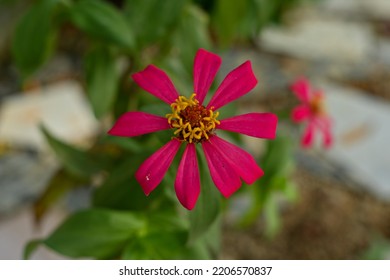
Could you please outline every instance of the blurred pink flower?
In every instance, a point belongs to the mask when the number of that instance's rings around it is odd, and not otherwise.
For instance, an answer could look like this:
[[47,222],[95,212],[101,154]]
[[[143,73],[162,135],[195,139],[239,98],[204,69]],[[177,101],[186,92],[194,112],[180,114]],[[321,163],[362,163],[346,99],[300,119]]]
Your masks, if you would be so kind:
[[302,146],[308,148],[313,144],[314,135],[317,131],[321,133],[323,138],[323,144],[327,149],[331,146],[333,141],[332,130],[332,124],[331,119],[325,110],[324,95],[322,91],[312,90],[309,81],[304,78],[299,78],[291,87],[291,89],[302,103],[293,109],[291,119],[296,122],[305,122],[307,123],[301,139]]
[[194,207],[200,193],[200,179],[195,144],[201,143],[211,175],[212,180],[223,196],[228,197],[241,187],[241,179],[249,185],[262,176],[263,172],[249,153],[217,136],[215,132],[219,129],[236,132],[259,138],[273,139],[276,133],[277,117],[270,113],[249,113],[221,120],[217,119],[220,114],[216,110],[242,96],[254,88],[257,83],[249,61],[242,64],[228,74],[216,91],[207,106],[203,105],[204,100],[221,64],[221,58],[213,53],[200,49],[196,55],[194,63],[194,92],[189,98],[179,95],[172,82],[165,72],[154,66],[150,65],[140,72],[136,73],[132,76],[135,82],[143,89],[170,105],[172,111],[164,117],[154,115],[142,112],[127,112],[120,117],[108,133],[115,136],[131,137],[167,129],[173,129],[173,138],[166,144],[141,164],[135,175],[145,194],[149,195],[161,182],[179,149],[180,145],[185,142],[186,146],[179,165],[174,185],[178,199],[183,206],[190,210]]

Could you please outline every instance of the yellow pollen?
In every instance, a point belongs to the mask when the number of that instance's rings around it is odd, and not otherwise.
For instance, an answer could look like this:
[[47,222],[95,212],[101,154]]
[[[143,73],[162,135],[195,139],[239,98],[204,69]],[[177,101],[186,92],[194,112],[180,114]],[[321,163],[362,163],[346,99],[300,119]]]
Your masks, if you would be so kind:
[[170,105],[172,113],[165,115],[171,127],[175,129],[174,134],[179,140],[191,143],[198,143],[210,139],[208,138],[214,134],[215,127],[221,123],[217,119],[220,112],[215,112],[211,109],[206,109],[204,106],[200,105],[194,92],[189,99],[183,96],[180,96]]
[[314,96],[310,103],[310,107],[312,112],[316,115],[322,115],[326,114],[325,106],[323,98],[323,96],[319,94],[318,94]]

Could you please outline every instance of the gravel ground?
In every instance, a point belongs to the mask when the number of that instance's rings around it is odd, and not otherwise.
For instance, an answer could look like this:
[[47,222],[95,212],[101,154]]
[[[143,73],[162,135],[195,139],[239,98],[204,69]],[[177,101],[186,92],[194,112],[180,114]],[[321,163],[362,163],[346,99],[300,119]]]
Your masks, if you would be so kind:
[[365,193],[354,190],[335,181],[328,179],[320,179],[301,167],[294,175],[299,190],[299,200],[294,204],[284,209],[282,214],[283,226],[279,233],[271,239],[267,238],[263,235],[263,224],[260,220],[258,225],[246,230],[227,227],[224,231],[222,259],[360,259],[374,246],[376,241],[390,238],[390,203],[379,201]]

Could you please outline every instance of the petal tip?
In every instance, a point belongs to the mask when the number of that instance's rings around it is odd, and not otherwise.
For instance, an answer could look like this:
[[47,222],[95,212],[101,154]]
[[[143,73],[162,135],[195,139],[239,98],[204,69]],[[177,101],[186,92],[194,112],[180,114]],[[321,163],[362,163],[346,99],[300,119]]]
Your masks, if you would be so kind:
[[251,90],[257,86],[258,80],[253,70],[252,64],[250,60],[246,60],[242,65],[243,67],[247,68],[248,74],[250,77]]
[[150,93],[166,103],[171,104],[178,97],[178,93],[175,87],[166,72],[155,66],[150,64],[143,70],[139,72],[132,74],[131,76],[136,84],[146,91]]
[[193,204],[189,204],[181,203],[183,207],[190,211],[194,209],[195,205],[195,203]]

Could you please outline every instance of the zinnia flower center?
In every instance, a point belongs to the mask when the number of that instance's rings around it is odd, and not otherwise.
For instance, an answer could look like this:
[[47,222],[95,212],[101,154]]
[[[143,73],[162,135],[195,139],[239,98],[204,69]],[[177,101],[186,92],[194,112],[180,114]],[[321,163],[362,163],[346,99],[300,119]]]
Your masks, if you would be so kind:
[[313,114],[318,115],[326,114],[324,113],[326,112],[323,100],[323,96],[319,94],[314,96],[310,103],[310,108]]
[[208,109],[198,103],[200,102],[195,98],[196,94],[194,92],[189,99],[183,96],[179,96],[171,105],[172,113],[166,115],[168,122],[172,128],[175,128],[174,134],[179,140],[191,143],[198,143],[209,139],[214,133],[215,127],[221,123],[217,119],[219,112],[214,113],[212,109]]

